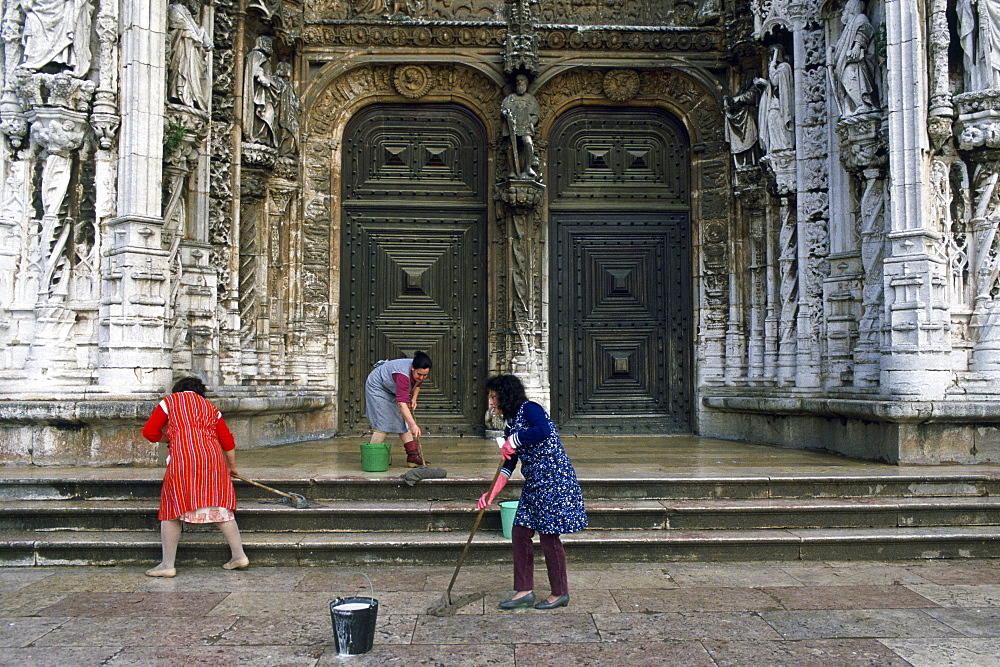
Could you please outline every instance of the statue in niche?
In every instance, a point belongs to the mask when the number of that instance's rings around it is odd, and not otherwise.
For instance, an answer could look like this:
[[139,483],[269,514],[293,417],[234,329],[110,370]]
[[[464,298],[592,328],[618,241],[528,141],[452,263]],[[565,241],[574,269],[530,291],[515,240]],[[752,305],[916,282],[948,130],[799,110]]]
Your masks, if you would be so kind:
[[212,49],[212,42],[207,30],[196,22],[187,7],[175,2],[168,7],[168,25],[170,50],[167,89],[168,99],[179,102],[186,106],[207,110],[210,97],[210,89],[208,77],[208,62],[209,54]]
[[244,141],[276,147],[276,135],[275,128],[277,83],[272,75],[270,59],[273,52],[271,39],[266,36],[258,36],[255,46],[246,56],[244,74],[243,101],[243,119]]
[[744,169],[754,166],[759,156],[758,140],[759,136],[754,106],[756,102],[761,88],[756,85],[752,85],[738,92],[734,97],[725,96],[723,100],[723,107],[725,118],[725,137],[729,143],[734,162],[737,169]]
[[69,69],[74,77],[82,78],[88,71],[92,63],[91,40],[92,16],[94,8],[90,0],[21,0],[21,6],[24,12],[24,25],[22,35],[23,56],[21,66],[33,70],[39,70],[54,63],[61,70]]
[[862,12],[862,0],[848,0],[843,9],[841,19],[844,26],[843,31],[833,49],[834,91],[843,117],[874,111],[876,106],[874,94],[875,90],[874,71],[868,55],[868,48],[874,34],[874,30],[867,16]]
[[956,7],[959,38],[962,50],[967,92],[1000,88],[1000,0],[958,0]]
[[784,51],[782,45],[776,44],[771,46],[767,79],[758,78],[754,81],[762,90],[758,116],[759,135],[761,147],[768,154],[791,150],[795,148],[794,105],[794,84],[792,66],[784,60]]
[[277,124],[279,129],[277,150],[281,156],[289,156],[297,153],[300,122],[302,110],[301,102],[295,91],[290,79],[292,70],[291,64],[287,62],[279,62],[275,69],[278,105],[277,114]]
[[515,79],[515,91],[505,97],[501,104],[501,111],[504,121],[502,132],[504,136],[510,138],[513,169],[510,174],[511,178],[534,179],[538,177],[538,160],[534,152],[534,137],[541,110],[534,95],[527,92],[528,84],[528,77],[520,73]]

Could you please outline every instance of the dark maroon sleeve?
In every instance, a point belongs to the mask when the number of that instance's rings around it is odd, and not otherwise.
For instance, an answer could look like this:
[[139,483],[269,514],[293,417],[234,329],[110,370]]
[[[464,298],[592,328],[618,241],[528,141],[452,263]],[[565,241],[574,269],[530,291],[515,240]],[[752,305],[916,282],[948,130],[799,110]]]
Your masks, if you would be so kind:
[[410,379],[407,374],[397,373],[393,373],[392,376],[395,381],[396,387],[396,402],[401,403],[408,403],[410,399]]

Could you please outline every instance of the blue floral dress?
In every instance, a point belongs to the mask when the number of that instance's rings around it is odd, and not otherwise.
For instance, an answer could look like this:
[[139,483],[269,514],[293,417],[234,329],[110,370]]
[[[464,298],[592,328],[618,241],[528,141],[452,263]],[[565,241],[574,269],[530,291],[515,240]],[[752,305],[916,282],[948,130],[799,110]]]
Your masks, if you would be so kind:
[[502,472],[509,478],[519,460],[524,481],[517,511],[513,523],[545,534],[568,534],[584,529],[588,524],[582,492],[573,468],[561,442],[555,425],[540,405],[527,400],[519,408],[514,418],[507,423],[505,432],[518,450],[514,457],[505,462]]

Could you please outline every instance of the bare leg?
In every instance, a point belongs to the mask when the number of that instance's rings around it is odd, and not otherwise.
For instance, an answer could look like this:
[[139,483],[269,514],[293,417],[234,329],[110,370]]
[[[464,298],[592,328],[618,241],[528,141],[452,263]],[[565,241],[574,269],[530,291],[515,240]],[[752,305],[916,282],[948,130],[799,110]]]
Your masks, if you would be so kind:
[[159,576],[172,577],[175,573],[175,557],[182,529],[181,521],[177,519],[172,520],[161,520],[161,562],[156,566],[145,573],[149,576]]
[[219,528],[226,540],[231,550],[231,560],[222,566],[226,569],[239,569],[249,566],[249,561],[243,549],[242,542],[238,526],[235,520],[225,522],[221,522],[214,524]]
[[372,435],[368,441],[373,444],[378,444],[384,442],[387,434],[384,432],[379,431],[375,430],[377,431],[373,431]]

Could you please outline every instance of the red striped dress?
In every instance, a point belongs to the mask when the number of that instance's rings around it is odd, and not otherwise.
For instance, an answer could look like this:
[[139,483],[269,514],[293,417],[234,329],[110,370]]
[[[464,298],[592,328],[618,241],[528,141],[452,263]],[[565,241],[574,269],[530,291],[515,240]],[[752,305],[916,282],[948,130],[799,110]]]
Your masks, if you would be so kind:
[[[195,392],[185,391],[168,395],[158,404],[142,430],[143,436],[151,442],[159,442],[165,434],[168,441],[169,453],[162,487],[158,518],[162,520],[183,519],[197,522],[231,520],[236,507],[235,491],[224,453],[235,448],[235,441],[220,412],[212,403]],[[208,507],[219,511],[200,512],[201,519],[196,518],[198,510]]]

